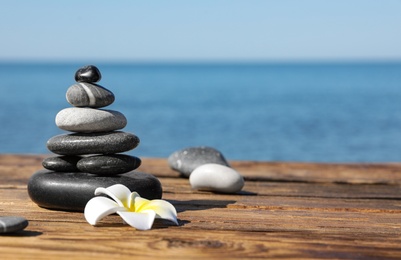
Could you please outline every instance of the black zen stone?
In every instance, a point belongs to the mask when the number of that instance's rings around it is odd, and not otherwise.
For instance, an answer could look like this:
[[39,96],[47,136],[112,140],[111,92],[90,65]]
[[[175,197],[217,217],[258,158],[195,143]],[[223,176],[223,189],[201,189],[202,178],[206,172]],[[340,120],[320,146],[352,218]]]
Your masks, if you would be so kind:
[[114,132],[92,133],[79,133],[55,136],[49,139],[47,143],[47,148],[54,153],[62,155],[73,155],[96,154],[112,154],[124,152],[134,149],[139,143],[139,139],[136,135],[129,133],[118,131],[112,131]]
[[98,155],[94,156],[86,157],[80,160],[77,165],[78,169],[83,172],[91,173],[99,175],[113,175],[125,173],[133,170],[139,167],[142,161],[137,157],[121,154],[114,154],[112,155]]
[[75,74],[75,80],[78,82],[87,82],[91,83],[92,82],[96,82],[100,81],[101,77],[101,74],[99,70],[96,66],[92,65],[88,65],[78,69]]
[[79,171],[77,167],[77,165],[78,161],[83,158],[80,156],[76,156],[70,155],[72,156],[63,156],[51,157],[44,159],[42,163],[43,167],[49,170],[62,172],[75,171]]
[[132,192],[136,191],[140,196],[149,199],[161,199],[162,195],[162,187],[160,181],[152,175],[140,172],[131,172],[114,176],[100,176],[87,173],[77,172],[72,172],[64,173],[45,170],[41,170],[32,175],[28,183],[28,193],[32,201],[36,203],[40,207],[57,210],[74,211],[83,212],[85,206],[89,200],[95,196],[94,192],[96,188],[101,187],[106,188],[115,184],[122,184],[129,188]]
[[67,89],[66,96],[67,101],[72,105],[76,107],[87,107],[98,108],[108,106],[114,102],[115,98],[114,94],[109,90],[99,85],[88,83],[76,83],[71,86]]
[[211,147],[206,147],[203,146],[199,147],[191,147],[180,150],[173,153],[168,157],[168,163],[171,168],[176,171],[180,172],[183,177],[189,177],[193,170],[199,166],[206,164],[213,163],[223,165],[230,167],[229,164],[224,157],[221,152]]
[[0,233],[12,233],[20,231],[24,229],[28,226],[29,223],[28,222],[25,218],[17,216],[3,216],[1,217],[0,218]]

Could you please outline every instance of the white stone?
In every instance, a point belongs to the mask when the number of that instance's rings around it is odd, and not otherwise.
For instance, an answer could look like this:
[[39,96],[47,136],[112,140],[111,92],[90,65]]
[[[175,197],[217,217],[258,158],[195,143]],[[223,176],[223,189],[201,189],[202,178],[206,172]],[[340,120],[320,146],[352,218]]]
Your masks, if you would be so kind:
[[192,188],[200,190],[206,190],[225,193],[234,193],[239,191],[243,188],[244,184],[244,180],[240,173],[233,169],[229,167],[220,164],[208,163],[210,164],[205,164],[198,167],[192,172],[189,178],[190,183]]
[[107,132],[121,129],[125,127],[127,123],[125,116],[121,113],[117,111],[103,109],[83,108],[72,107],[61,110],[56,116],[56,124],[59,128],[67,131],[76,132],[88,133],[93,132]]

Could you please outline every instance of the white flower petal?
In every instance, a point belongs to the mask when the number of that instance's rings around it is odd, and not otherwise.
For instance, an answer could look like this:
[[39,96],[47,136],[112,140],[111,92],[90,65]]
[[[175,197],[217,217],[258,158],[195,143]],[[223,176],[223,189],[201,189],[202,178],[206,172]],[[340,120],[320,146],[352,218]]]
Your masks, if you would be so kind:
[[[175,207],[170,203],[164,200],[153,200],[146,202],[141,198],[136,198],[135,200],[136,210],[137,212],[141,212],[151,210],[155,212],[157,218],[160,218],[169,220],[173,222],[177,225],[178,225],[177,218],[177,213]],[[139,205],[141,206],[137,206],[137,203],[141,204]]]
[[122,207],[121,207],[115,202],[105,197],[94,197],[87,203],[84,210],[84,214],[85,218],[89,224],[94,225],[103,218],[118,211],[122,211],[126,209]]
[[[136,209],[138,208],[138,204],[136,202],[139,197],[140,199],[140,195],[136,192],[132,192],[129,197],[128,200],[128,207],[130,211],[134,212],[138,211]],[[143,199],[144,200],[148,201],[149,200]]]
[[128,200],[131,194],[131,191],[125,186],[121,184],[116,184],[106,188],[100,187],[95,190],[95,195],[105,194],[106,195],[110,197],[114,200],[122,207],[127,207],[128,209]]
[[121,211],[117,211],[117,214],[119,214],[127,224],[139,230],[147,230],[151,229],[152,226],[155,218],[156,213],[153,211],[148,211],[139,213],[135,212]]
[[173,205],[166,201],[162,200],[148,200],[144,198],[141,198],[139,194],[135,192],[131,192],[128,188],[121,184],[117,184],[106,188],[99,187],[95,191],[95,195],[102,195],[100,194],[108,195],[111,199],[104,197],[96,197],[91,199],[86,205],[84,213],[86,219],[90,224],[94,225],[103,218],[108,215],[115,213],[119,214],[123,218],[124,222],[137,229],[142,230],[146,230],[151,229],[155,218],[159,218],[168,219],[178,225],[177,218],[177,213]]

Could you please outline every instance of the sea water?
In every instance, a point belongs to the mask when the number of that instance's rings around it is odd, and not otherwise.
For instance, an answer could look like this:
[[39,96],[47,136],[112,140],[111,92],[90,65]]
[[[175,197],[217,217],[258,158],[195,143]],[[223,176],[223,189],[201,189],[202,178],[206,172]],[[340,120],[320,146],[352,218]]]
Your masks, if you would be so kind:
[[[192,146],[210,146],[219,150],[230,160],[299,161],[326,162],[401,162],[401,63],[267,63],[247,64],[165,63],[121,64],[96,64],[103,76],[99,84],[111,90],[115,95],[116,101],[107,108],[119,111],[127,117],[128,124],[123,130],[137,135],[141,140],[140,146],[127,153],[140,157],[166,157],[176,150]],[[86,64],[0,63],[0,153],[22,153],[37,154],[50,153],[46,147],[47,140],[55,135],[68,133],[57,128],[54,121],[56,114],[63,108],[70,107],[65,98],[66,89],[74,83],[75,70]]]

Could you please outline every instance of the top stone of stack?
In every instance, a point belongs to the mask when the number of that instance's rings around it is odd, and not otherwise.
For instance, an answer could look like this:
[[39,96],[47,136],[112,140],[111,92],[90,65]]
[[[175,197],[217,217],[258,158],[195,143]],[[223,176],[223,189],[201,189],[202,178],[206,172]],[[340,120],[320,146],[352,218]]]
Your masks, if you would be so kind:
[[75,81],[78,82],[95,83],[101,80],[101,74],[97,67],[93,65],[87,65],[89,66],[85,66],[77,70],[75,74]]
[[107,106],[113,103],[115,98],[113,93],[107,89],[94,83],[98,82],[101,78],[101,74],[97,67],[92,65],[88,65],[79,69],[75,74],[75,79],[77,83],[69,87],[66,93],[66,98],[69,103],[73,106],[78,107],[82,107],[99,108]]

